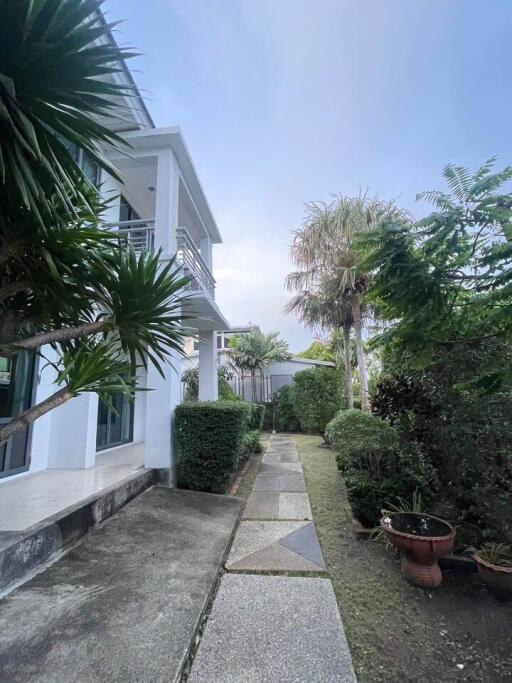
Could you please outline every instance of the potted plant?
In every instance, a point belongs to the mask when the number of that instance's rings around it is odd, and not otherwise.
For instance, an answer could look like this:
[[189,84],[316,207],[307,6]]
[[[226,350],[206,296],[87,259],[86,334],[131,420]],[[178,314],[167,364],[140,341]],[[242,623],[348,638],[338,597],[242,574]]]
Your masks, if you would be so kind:
[[381,520],[380,525],[388,539],[402,554],[402,576],[413,585],[425,588],[436,588],[442,583],[442,575],[438,562],[439,558],[450,552],[453,548],[456,531],[449,523],[437,517],[422,512],[404,511],[386,512]]
[[473,556],[477,565],[478,572],[482,580],[497,597],[503,600],[510,600],[512,597],[512,552],[511,547],[501,543],[490,543],[485,545],[479,550],[476,551]]

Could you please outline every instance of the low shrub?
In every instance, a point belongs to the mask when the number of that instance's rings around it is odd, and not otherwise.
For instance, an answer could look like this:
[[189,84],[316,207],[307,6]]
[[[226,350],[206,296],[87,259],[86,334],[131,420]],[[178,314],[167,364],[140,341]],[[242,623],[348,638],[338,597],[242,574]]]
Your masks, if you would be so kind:
[[241,442],[240,454],[243,459],[245,459],[250,455],[255,453],[259,453],[263,450],[260,441],[260,434],[258,430],[254,430],[246,432],[242,437]]
[[301,371],[295,374],[291,392],[293,408],[303,432],[324,435],[327,424],[340,409],[342,404],[341,386],[342,382],[341,373],[330,367],[317,367]]
[[397,449],[398,445],[398,438],[396,430],[385,421],[374,415],[354,409],[350,410],[339,411],[326,427],[326,440],[336,449],[338,468],[344,472],[351,469],[365,469],[377,472],[384,456]]
[[272,403],[273,415],[272,426],[278,431],[297,431],[301,428],[297,417],[295,411],[293,399],[293,385],[285,385],[275,394]]
[[240,402],[219,401],[215,402],[195,402],[184,402],[176,408],[175,428],[178,448],[178,483],[180,487],[202,491],[223,492],[232,474],[238,466],[242,440],[247,428],[248,416],[247,406]]
[[250,403],[251,410],[248,425],[248,429],[260,431],[262,427],[264,415],[265,408],[265,404],[255,403]]

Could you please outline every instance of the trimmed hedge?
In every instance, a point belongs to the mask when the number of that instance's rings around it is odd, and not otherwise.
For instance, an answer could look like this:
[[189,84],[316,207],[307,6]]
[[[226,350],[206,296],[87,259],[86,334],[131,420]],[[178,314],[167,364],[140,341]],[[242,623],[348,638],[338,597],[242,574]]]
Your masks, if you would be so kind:
[[241,402],[219,401],[215,402],[184,402],[176,408],[175,430],[177,439],[179,460],[178,467],[178,485],[183,488],[220,493],[224,492],[231,475],[238,468],[242,439],[247,429],[249,414],[248,405]]
[[293,407],[303,432],[324,435],[327,424],[341,408],[342,402],[341,386],[342,378],[341,371],[337,371],[331,367],[317,367],[301,371],[295,374],[291,392]]

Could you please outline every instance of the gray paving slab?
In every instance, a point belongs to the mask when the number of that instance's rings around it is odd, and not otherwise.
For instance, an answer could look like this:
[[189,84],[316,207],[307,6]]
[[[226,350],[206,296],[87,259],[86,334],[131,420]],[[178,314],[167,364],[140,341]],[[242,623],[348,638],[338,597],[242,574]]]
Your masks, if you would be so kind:
[[79,545],[56,563],[0,601],[0,680],[12,683],[129,683],[174,681],[178,679],[227,549],[242,503],[236,498],[156,487],[150,489],[127,505],[102,525],[93,529]]
[[277,464],[265,463],[261,464],[259,472],[262,474],[270,474],[274,473],[281,474],[286,474],[289,472],[297,472],[302,473],[303,471],[301,464],[297,462],[282,462]]
[[303,521],[264,521],[242,520],[239,526],[225,567],[229,569],[231,565],[258,551],[262,550],[297,530],[308,523]]
[[243,519],[270,520],[303,520],[312,519],[308,496],[306,493],[252,492],[249,497],[246,504],[243,515]]
[[253,487],[253,491],[257,492],[262,491],[295,492],[306,492],[305,480],[301,473],[291,473],[287,474],[258,474]]
[[291,550],[287,548],[279,543],[274,543],[236,562],[229,566],[229,571],[272,572],[278,573],[281,572],[321,572],[323,568]]
[[280,494],[277,492],[256,492],[249,495],[243,514],[243,518],[254,519],[277,519],[279,516],[279,500]]
[[355,673],[331,583],[328,579],[296,577],[250,576],[239,574],[225,574],[222,579],[189,679],[189,683],[356,683]]
[[291,533],[284,538],[280,539],[279,543],[289,549],[300,555],[306,559],[325,569],[325,565],[323,555],[319,543],[314,523],[310,523]]
[[279,519],[312,519],[312,515],[308,495],[305,493],[279,493]]
[[263,455],[262,463],[269,464],[294,463],[300,463],[299,458],[297,454],[291,453],[278,453],[266,451],[264,457]]

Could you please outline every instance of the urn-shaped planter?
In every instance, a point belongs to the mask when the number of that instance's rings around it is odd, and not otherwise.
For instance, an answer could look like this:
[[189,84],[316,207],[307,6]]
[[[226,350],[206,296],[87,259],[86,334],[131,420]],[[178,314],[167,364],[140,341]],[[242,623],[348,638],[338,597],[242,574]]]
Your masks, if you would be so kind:
[[397,547],[402,553],[402,576],[413,585],[425,588],[436,588],[442,583],[442,574],[437,560],[453,549],[456,530],[447,522],[434,516],[422,513],[408,512],[397,512],[388,514],[382,518],[380,524],[391,543]]
[[491,562],[484,558],[477,552],[474,556],[475,561],[477,565],[478,572],[481,578],[495,596],[504,601],[512,600],[512,564],[508,564],[502,565]]

